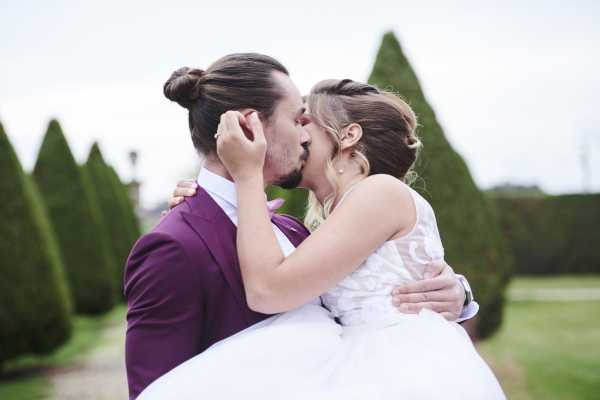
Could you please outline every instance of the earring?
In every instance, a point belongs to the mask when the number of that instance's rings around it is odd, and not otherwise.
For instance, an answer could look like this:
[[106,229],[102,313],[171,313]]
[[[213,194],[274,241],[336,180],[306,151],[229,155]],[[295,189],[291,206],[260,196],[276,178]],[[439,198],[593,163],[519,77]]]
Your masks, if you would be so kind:
[[338,172],[339,174],[343,174],[344,172],[344,170],[343,169],[339,169]]

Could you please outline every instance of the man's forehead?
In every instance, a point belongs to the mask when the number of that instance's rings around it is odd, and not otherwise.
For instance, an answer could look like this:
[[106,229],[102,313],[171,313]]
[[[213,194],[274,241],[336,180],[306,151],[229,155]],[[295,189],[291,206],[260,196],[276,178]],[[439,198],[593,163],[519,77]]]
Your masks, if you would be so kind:
[[299,111],[304,105],[303,98],[299,90],[288,75],[282,73],[277,71],[274,75],[280,86],[283,91],[283,97],[281,102],[281,106],[294,113]]
[[295,96],[287,96],[282,99],[281,104],[282,108],[284,108],[287,112],[299,115],[302,115],[306,110],[306,106],[301,97],[296,98]]

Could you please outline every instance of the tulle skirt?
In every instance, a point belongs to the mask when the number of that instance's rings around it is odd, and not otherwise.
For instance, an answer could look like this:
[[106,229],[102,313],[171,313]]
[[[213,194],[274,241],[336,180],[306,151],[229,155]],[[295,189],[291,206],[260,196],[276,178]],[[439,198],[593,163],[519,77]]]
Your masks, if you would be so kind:
[[469,337],[460,325],[447,321],[437,313],[425,310],[416,315],[394,313],[368,324],[346,327],[338,325],[324,308],[309,304],[292,311],[272,317],[217,343],[206,351],[178,366],[154,382],[139,396],[139,400],[177,399],[186,400],[224,399],[229,400],[244,398],[265,400],[294,399],[326,400],[367,399],[479,399],[483,400],[506,399],[492,372],[476,351]]

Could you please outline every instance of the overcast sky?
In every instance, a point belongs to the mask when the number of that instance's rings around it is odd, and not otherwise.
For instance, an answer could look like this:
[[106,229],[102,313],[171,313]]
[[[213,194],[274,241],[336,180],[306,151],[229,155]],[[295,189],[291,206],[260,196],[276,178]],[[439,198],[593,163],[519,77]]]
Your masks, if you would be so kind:
[[464,156],[477,183],[484,189],[503,182],[539,185],[550,193],[580,192],[585,186],[581,157],[587,157],[590,173],[589,188],[600,192],[600,49],[600,2],[590,1],[348,1],[224,1],[215,6],[205,6],[202,1],[178,1],[167,7],[165,1],[33,1],[11,2],[0,0],[0,118],[26,170],[32,168],[49,119],[58,117],[77,160],[84,161],[92,141],[98,140],[104,153],[125,180],[131,177],[127,154],[132,148],[140,152],[139,177],[143,183],[143,204],[149,206],[168,197],[177,179],[190,177],[197,158],[189,138],[186,111],[162,96],[162,85],[173,70],[186,65],[205,69],[213,61],[230,52],[255,51],[275,56],[287,66],[294,81],[305,94],[316,81],[326,78],[367,79],[383,33],[392,29],[401,42],[452,145]]

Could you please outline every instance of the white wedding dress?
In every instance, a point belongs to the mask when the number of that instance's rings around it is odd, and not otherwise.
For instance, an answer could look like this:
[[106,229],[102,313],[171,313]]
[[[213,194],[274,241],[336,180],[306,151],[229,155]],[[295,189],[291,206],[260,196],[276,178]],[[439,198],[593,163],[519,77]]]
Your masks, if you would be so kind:
[[[267,319],[217,343],[204,352],[182,364],[155,381],[139,396],[138,400],[177,399],[254,399],[265,400],[294,399],[321,400],[430,399],[483,400],[506,399],[492,372],[479,355],[463,328],[456,323],[447,321],[437,313],[425,310],[416,315],[402,314],[391,303],[391,289],[402,283],[422,279],[424,264],[443,258],[443,249],[432,207],[417,193],[411,189],[417,212],[417,222],[411,231],[399,239],[387,241],[363,262],[358,269],[320,297],[329,311],[319,305],[309,304]],[[332,317],[337,317],[341,324],[336,323]]]

